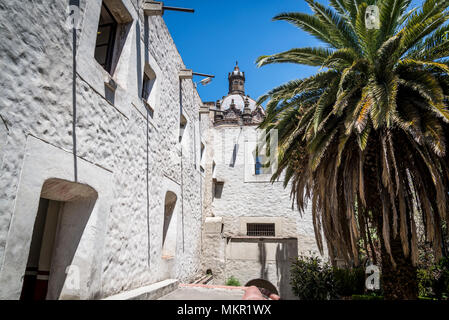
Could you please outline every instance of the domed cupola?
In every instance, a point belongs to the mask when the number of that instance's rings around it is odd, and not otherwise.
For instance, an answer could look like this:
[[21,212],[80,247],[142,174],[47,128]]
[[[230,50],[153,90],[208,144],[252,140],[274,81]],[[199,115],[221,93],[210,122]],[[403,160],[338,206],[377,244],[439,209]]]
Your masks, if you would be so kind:
[[229,94],[233,93],[240,94],[245,94],[244,86],[245,80],[245,76],[244,72],[240,71],[239,67],[238,66],[238,62],[236,62],[236,65],[233,71],[234,72],[232,72],[228,74],[229,87]]

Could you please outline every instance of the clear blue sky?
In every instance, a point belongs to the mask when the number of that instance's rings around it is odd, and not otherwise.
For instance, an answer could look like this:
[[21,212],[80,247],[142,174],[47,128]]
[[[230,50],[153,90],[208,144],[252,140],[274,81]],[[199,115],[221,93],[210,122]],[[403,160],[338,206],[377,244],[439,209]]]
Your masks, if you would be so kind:
[[[227,73],[232,71],[237,59],[241,69],[246,74],[246,93],[255,99],[274,87],[290,80],[308,76],[315,72],[318,68],[289,64],[277,64],[257,68],[254,61],[261,55],[270,54],[290,49],[295,47],[318,46],[319,42],[301,30],[284,21],[271,21],[272,17],[281,12],[297,11],[311,13],[310,9],[303,0],[191,0],[187,1],[175,0],[165,0],[164,5],[191,8],[195,9],[195,13],[189,13],[166,11],[164,15],[164,19],[186,66],[196,72],[212,74],[217,77],[207,86],[198,86],[198,90],[203,101],[214,101],[227,94],[228,87],[227,80]],[[194,77],[194,81],[198,81],[203,78]],[[319,1],[326,5],[326,0]],[[414,4],[422,2],[415,0]]]

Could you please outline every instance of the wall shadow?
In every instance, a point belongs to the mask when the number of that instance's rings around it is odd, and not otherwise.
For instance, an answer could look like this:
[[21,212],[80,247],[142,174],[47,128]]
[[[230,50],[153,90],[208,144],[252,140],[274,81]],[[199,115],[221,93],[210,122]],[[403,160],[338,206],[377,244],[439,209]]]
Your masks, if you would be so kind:
[[267,259],[267,255],[265,245],[265,243],[260,241],[258,242],[259,258],[259,262],[261,267],[260,272],[260,278],[265,279],[268,277],[268,269],[266,265]]
[[292,298],[292,291],[290,283],[291,265],[292,261],[298,254],[298,244],[297,239],[291,239],[278,244],[276,250],[276,268],[277,276],[279,283],[278,287],[279,287],[280,296],[286,298]]

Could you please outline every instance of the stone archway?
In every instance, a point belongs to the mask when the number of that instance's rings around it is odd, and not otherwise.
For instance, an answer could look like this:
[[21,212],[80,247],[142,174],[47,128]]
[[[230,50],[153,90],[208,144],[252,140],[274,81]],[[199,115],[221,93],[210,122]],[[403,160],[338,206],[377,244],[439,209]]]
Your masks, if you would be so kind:
[[32,300],[59,299],[67,278],[67,268],[75,268],[78,272],[82,266],[73,265],[73,260],[98,196],[97,192],[90,186],[61,179],[51,178],[44,182],[41,190],[38,209],[35,218],[26,266],[20,300]]
[[253,279],[246,283],[245,287],[255,286],[262,289],[265,289],[271,293],[273,293],[277,295],[279,295],[279,293],[277,289],[272,283],[267,280],[263,279]]

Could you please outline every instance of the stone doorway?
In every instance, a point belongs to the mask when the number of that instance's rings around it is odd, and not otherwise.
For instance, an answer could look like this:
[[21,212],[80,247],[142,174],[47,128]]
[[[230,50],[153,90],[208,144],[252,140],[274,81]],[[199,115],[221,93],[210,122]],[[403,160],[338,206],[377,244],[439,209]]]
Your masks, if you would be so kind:
[[72,265],[72,261],[97,198],[97,192],[89,186],[58,179],[49,179],[44,182],[41,192],[38,209],[35,218],[28,256],[24,273],[22,289],[20,297],[21,300],[55,300],[60,298],[61,293],[66,285],[66,281],[74,281],[74,287],[69,289],[79,290],[79,273],[75,275],[78,279],[67,279],[67,271],[72,267],[80,270],[80,266]]
[[45,300],[47,295],[52,255],[55,237],[57,230],[59,211],[61,207],[61,202],[40,198],[39,205],[34,227],[23,283],[20,300]]

